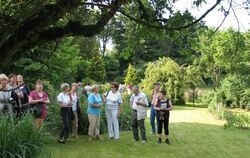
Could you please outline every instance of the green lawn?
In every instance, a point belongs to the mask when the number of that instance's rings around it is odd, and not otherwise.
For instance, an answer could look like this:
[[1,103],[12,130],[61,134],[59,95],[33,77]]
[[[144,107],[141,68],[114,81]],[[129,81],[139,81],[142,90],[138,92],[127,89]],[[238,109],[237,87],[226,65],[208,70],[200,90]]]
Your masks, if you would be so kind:
[[121,133],[121,141],[112,141],[107,138],[107,135],[104,135],[104,141],[97,141],[88,142],[87,137],[83,136],[78,140],[74,140],[64,145],[56,143],[56,138],[49,138],[48,140],[49,148],[54,154],[56,158],[124,158],[133,158],[131,157],[142,158],[176,157],[185,158],[202,158],[206,157],[217,158],[221,157],[226,158],[232,157],[239,158],[250,158],[250,130],[230,129],[223,129],[224,122],[220,120],[216,120],[210,113],[208,113],[206,108],[176,107],[171,113],[170,123],[170,139],[172,143],[171,145],[161,144],[157,144],[157,136],[150,133],[149,123],[147,119],[147,134],[148,140],[147,144],[135,143],[132,140],[132,132],[130,131]]

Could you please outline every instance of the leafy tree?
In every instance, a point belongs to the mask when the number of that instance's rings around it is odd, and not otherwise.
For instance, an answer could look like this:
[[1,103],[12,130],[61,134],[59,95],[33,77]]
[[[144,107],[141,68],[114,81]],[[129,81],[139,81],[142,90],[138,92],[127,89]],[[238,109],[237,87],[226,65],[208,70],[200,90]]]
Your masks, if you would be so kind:
[[145,78],[142,82],[142,87],[144,87],[144,91],[148,94],[152,94],[151,93],[153,89],[153,83],[157,82],[161,82],[162,86],[161,88],[166,90],[167,92],[168,97],[173,99],[175,103],[183,103],[184,101],[183,97],[185,86],[185,79],[184,81],[185,70],[177,63],[173,60],[172,59],[163,57],[158,60],[154,62],[149,62],[147,66],[145,74]]
[[[107,24],[114,16],[117,12],[119,12],[126,17],[136,22],[149,27],[157,29],[174,30],[179,30],[187,28],[200,22],[204,17],[221,3],[221,0],[217,0],[201,17],[196,20],[189,22],[190,16],[179,16],[183,20],[177,24],[167,20],[177,13],[173,9],[175,1],[161,0],[162,1],[155,0],[151,1],[141,0],[132,1],[126,0],[112,0],[114,1],[106,0],[99,1],[93,0],[88,1],[78,0],[47,0],[25,1],[8,1],[0,0],[0,22],[0,45],[1,59],[0,64],[6,64],[15,56],[19,56],[28,50],[42,43],[55,40],[67,36],[79,36],[92,37],[100,33]],[[196,7],[205,1],[195,1],[194,6]],[[169,18],[164,18],[163,14],[170,15]]]
[[207,78],[211,78],[213,82],[214,86],[214,89],[218,88],[223,74],[229,73],[234,74],[232,73],[237,73],[241,70],[242,61],[245,61],[244,56],[245,46],[244,39],[243,35],[231,29],[228,29],[230,30],[219,32],[212,38],[213,39],[207,40],[207,39],[212,30],[205,31],[205,33],[200,36],[200,42],[195,46],[197,46],[197,50],[201,53],[200,57],[196,59],[194,63],[199,65],[200,69],[203,70],[203,75]]
[[127,84],[132,84],[133,85],[138,84],[139,80],[138,78],[136,69],[130,64],[128,67],[126,77],[125,75],[124,82]]

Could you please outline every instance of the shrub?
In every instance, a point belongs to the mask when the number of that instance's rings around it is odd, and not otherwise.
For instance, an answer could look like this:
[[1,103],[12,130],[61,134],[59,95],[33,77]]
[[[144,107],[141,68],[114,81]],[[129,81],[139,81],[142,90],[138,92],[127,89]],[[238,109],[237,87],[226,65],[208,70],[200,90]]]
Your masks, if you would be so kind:
[[145,79],[142,80],[141,87],[143,87],[143,92],[145,92],[148,96],[152,93],[154,86],[153,84],[156,82],[161,82],[161,89],[163,89],[167,91],[167,97],[171,98],[172,99],[174,104],[183,104],[184,102],[184,98],[183,100],[184,95],[185,83],[185,79],[184,75],[185,75],[183,67],[182,67],[177,63],[173,60],[169,58],[160,58],[157,61],[148,63],[147,66],[145,73]]
[[245,92],[243,91],[246,89],[246,85],[244,81],[240,76],[234,75],[228,75],[221,83],[221,90],[225,98],[224,97],[226,105],[226,106],[237,107],[242,107],[240,106],[241,94]]
[[250,126],[250,116],[246,114],[242,113],[237,113],[229,111],[226,111],[224,117],[224,118],[226,121],[226,123],[224,125],[225,128],[235,127],[240,128],[249,128]]
[[14,121],[7,116],[3,116],[0,120],[0,157],[3,158],[18,157],[33,158],[38,157],[39,153],[43,153],[43,157],[48,157],[51,155],[46,151],[44,149],[44,130],[38,129],[32,125],[34,120],[32,115],[30,114],[26,114],[19,120],[14,120]]
[[206,91],[202,96],[201,94],[201,99],[200,100],[202,104],[207,104],[211,103],[212,99],[213,101],[214,95],[214,91],[210,90],[211,91]]
[[248,110],[250,110],[250,88],[246,89],[241,95],[241,101],[240,102],[241,108]]

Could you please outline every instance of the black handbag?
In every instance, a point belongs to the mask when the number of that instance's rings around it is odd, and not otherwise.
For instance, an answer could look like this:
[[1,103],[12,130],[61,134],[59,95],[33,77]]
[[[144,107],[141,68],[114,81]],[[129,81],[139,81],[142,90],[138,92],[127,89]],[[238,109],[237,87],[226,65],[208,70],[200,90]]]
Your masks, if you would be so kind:
[[33,104],[32,112],[35,118],[40,118],[42,114],[43,106],[43,104],[44,103],[40,102],[38,103],[34,105]]

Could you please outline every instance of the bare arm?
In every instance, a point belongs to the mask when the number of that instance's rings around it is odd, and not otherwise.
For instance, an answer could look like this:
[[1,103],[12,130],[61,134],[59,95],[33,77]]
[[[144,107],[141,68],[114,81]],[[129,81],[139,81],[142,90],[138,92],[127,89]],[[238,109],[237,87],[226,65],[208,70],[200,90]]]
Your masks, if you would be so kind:
[[29,104],[36,104],[40,102],[43,102],[43,99],[39,99],[35,100],[30,96],[29,97]]
[[170,107],[166,109],[168,110],[172,110],[173,108],[173,106],[171,100],[169,100],[169,105]]

